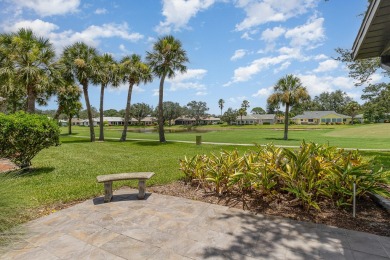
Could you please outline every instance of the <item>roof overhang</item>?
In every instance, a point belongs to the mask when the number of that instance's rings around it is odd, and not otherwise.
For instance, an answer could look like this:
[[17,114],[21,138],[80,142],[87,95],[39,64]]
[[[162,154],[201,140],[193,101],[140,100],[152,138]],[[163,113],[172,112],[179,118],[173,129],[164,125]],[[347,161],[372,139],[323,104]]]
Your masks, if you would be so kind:
[[370,5],[365,16],[357,36],[353,45],[352,52],[352,57],[354,60],[359,59],[364,59],[369,58],[389,56],[390,54],[390,0],[373,0]]

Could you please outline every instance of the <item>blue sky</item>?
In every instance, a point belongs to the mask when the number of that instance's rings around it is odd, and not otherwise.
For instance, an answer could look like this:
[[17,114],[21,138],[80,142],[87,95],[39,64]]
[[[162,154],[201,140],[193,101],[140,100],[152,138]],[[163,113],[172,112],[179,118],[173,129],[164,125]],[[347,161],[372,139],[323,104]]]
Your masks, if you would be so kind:
[[[225,107],[239,108],[243,100],[249,100],[251,108],[258,106],[266,108],[266,100],[277,80],[287,74],[293,74],[300,77],[312,97],[326,91],[342,90],[359,102],[363,87],[355,87],[352,79],[348,78],[348,72],[344,66],[332,58],[337,56],[334,48],[351,48],[363,16],[359,16],[367,7],[367,0],[186,0],[103,1],[61,0],[0,0],[0,32],[12,32],[21,27],[29,27],[38,34],[50,39],[59,55],[63,47],[80,40],[97,48],[100,53],[112,53],[118,61],[125,55],[136,53],[144,57],[158,38],[167,34],[171,34],[181,41],[189,57],[188,70],[186,74],[178,74],[174,79],[166,81],[164,101],[173,101],[185,105],[192,100],[207,102],[210,113],[220,114],[217,101],[221,98],[225,100]],[[132,103],[143,102],[156,106],[158,101],[158,91],[159,79],[155,78],[152,83],[138,86],[133,93]],[[127,85],[121,85],[118,89],[108,88],[105,97],[105,108],[124,109],[126,101]],[[90,85],[90,101],[93,106],[99,107],[99,87]],[[56,108],[55,99],[51,99],[48,109]],[[375,74],[372,81],[382,81],[382,75]]]

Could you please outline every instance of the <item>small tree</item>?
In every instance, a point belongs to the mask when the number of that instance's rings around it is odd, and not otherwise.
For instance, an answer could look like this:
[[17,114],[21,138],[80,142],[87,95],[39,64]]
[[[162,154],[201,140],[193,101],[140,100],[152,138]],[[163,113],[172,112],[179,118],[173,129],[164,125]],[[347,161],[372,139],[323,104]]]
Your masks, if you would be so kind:
[[246,100],[244,100],[241,105],[241,108],[244,108],[245,112],[247,109],[248,108],[251,106],[249,104],[250,102]]
[[231,123],[236,121],[237,119],[238,114],[237,110],[233,110],[232,108],[228,108],[223,115],[221,119],[225,122],[227,122],[228,125],[231,125]]
[[81,110],[82,106],[81,102],[79,101],[81,96],[81,91],[79,87],[75,85],[69,85],[65,87],[61,87],[57,90],[58,100],[57,98],[58,108],[54,117],[55,121],[59,118],[60,114],[65,114],[68,118],[68,135],[72,134],[72,123],[71,121],[74,116],[79,114],[80,110]]
[[251,111],[252,114],[266,114],[266,112],[263,108],[259,107],[254,107]]
[[28,114],[24,112],[20,112],[10,115],[0,114],[0,154],[9,159],[21,167],[26,167],[31,165],[31,161],[42,149],[50,147],[50,146],[59,145],[59,138],[60,130],[55,120],[49,120],[46,116],[33,114]]
[[152,113],[152,109],[148,104],[144,103],[136,103],[131,106],[130,113],[132,116],[138,120],[138,125],[140,125],[142,119],[151,114]]
[[[183,109],[180,105],[180,104],[176,102],[166,101],[167,102],[163,102],[163,107],[164,121],[167,120],[168,120],[169,125],[171,126],[173,120],[183,115]],[[158,114],[158,108],[156,108],[156,113],[154,114]]]
[[190,117],[194,117],[196,121],[196,124],[199,125],[200,123],[200,118],[205,116],[206,115],[205,112],[209,110],[209,109],[206,102],[198,101],[192,101],[187,104],[188,110],[188,114]]
[[354,120],[356,115],[358,115],[359,111],[360,111],[361,107],[356,101],[351,101],[346,105],[344,110],[347,115],[351,116],[352,120],[351,119],[351,124],[354,124]]

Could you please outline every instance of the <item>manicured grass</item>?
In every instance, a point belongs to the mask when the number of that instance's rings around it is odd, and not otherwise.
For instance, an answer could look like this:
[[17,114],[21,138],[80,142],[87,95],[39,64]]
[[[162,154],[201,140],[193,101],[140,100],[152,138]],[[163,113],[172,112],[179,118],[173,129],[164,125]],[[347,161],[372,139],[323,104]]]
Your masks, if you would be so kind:
[[[289,140],[283,140],[283,126],[279,125],[269,126],[247,126],[215,126],[197,127],[197,131],[208,130],[212,130],[207,132],[186,132],[166,133],[166,140],[195,141],[196,135],[201,135],[204,142],[230,143],[261,144],[273,143],[277,145],[299,146],[302,140],[331,145],[343,148],[372,149],[390,149],[390,124],[371,124],[369,125],[340,125],[329,126],[325,125],[313,126],[291,126],[289,132]],[[158,140],[158,134],[154,132],[140,133],[132,132],[128,132],[128,139],[147,139]],[[105,136],[109,138],[119,138],[121,133],[121,127],[110,127],[105,132]],[[88,128],[84,127],[75,127],[74,130],[75,135],[84,136],[89,136]],[[181,129],[184,127],[174,127],[166,129]]]

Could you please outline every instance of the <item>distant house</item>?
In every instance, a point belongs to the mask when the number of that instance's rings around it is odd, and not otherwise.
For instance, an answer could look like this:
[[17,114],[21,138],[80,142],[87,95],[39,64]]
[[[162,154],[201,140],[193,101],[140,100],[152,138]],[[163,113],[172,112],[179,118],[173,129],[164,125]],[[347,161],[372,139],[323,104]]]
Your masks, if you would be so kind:
[[[103,123],[106,122],[107,122],[109,126],[123,126],[124,124],[124,119],[121,117],[103,117]],[[99,125],[100,123],[100,118],[96,118],[98,123]]]
[[174,120],[174,122],[175,125],[190,125],[195,124],[196,120],[193,118],[184,117],[180,117]]
[[200,120],[200,124],[203,125],[217,124],[221,121],[220,118],[212,117],[207,117],[205,118],[201,118]]
[[141,120],[141,124],[146,125],[144,126],[148,126],[153,125],[156,121],[157,123],[157,118],[148,116],[142,119]]
[[351,117],[337,113],[334,111],[305,111],[302,115],[298,115],[290,119],[293,121],[297,124],[309,124],[313,125],[324,124],[349,124],[351,121]]
[[263,124],[273,124],[277,123],[277,118],[276,114],[249,114],[251,115],[242,116],[238,116],[236,121],[235,124],[240,125],[244,125]]

